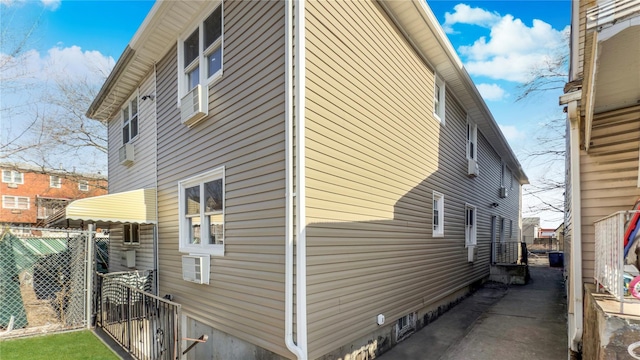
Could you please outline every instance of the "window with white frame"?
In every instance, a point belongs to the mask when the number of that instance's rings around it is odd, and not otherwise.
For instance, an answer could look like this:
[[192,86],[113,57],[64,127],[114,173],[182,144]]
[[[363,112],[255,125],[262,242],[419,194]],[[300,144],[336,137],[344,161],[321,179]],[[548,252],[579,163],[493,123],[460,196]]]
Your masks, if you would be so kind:
[[465,243],[466,247],[473,246],[477,246],[477,236],[476,219],[476,215],[477,207],[467,204],[465,207]]
[[179,182],[179,193],[180,239],[179,248],[181,252],[198,253],[204,253],[214,255],[224,255],[224,166],[205,173]]
[[506,167],[505,163],[502,163],[501,166],[500,187],[501,186],[505,186],[505,179],[506,171]]
[[139,224],[135,223],[129,223],[127,224],[123,224],[123,243],[126,245],[138,245],[140,242],[140,228]]
[[78,189],[81,191],[88,191],[89,189],[89,184],[87,180],[79,180],[78,183]]
[[122,134],[123,144],[127,144],[138,136],[138,92],[136,91],[135,95],[130,99],[128,101],[126,105],[122,109]]
[[499,220],[499,229],[500,243],[504,244],[505,242],[505,219],[502,217],[500,217]]
[[24,183],[23,174],[17,171],[13,170],[3,170],[2,173],[2,182],[7,183],[23,184]]
[[433,194],[433,237],[444,237],[444,195],[440,193],[434,191]]
[[181,98],[187,93],[200,84],[206,85],[222,74],[223,64],[223,6],[221,1],[214,10],[208,13],[207,17],[198,23],[197,27],[189,32],[178,41],[179,81],[179,97]]
[[513,238],[513,221],[511,218],[509,228],[509,237],[510,239]]
[[51,175],[50,178],[50,187],[53,188],[61,188],[61,184],[62,180],[59,176]]
[[445,121],[445,83],[440,77],[436,75],[435,78],[434,103],[434,114],[439,121],[444,125]]
[[12,196],[4,195],[2,197],[2,207],[6,209],[13,209],[28,210],[30,207],[30,201],[29,197]]
[[477,124],[473,123],[467,119],[467,134],[466,153],[467,159],[472,159],[477,160]]
[[513,190],[514,186],[514,177],[512,173],[510,173],[510,189]]

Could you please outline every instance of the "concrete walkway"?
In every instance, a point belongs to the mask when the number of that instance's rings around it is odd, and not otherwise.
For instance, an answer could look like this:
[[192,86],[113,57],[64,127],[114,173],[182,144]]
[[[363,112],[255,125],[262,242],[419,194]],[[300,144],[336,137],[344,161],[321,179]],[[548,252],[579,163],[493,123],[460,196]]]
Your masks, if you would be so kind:
[[531,281],[526,285],[513,285],[509,287],[493,283],[489,283],[436,320],[377,359],[383,360],[505,360],[558,360],[567,358],[567,337],[564,289],[561,268],[549,268],[547,260],[539,261],[532,260],[535,264],[530,265]]

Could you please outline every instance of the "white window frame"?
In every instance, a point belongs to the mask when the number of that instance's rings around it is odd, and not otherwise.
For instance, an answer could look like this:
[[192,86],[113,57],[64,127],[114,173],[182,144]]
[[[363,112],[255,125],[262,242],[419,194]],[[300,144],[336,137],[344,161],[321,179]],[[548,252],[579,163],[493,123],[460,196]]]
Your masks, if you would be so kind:
[[506,226],[504,217],[499,217],[499,230],[500,242],[501,244],[505,244],[506,241],[505,236],[505,228]]
[[512,239],[513,237],[513,219],[510,219],[509,232],[509,238]]
[[500,185],[501,187],[505,187],[505,176],[507,171],[506,166],[506,165],[503,161],[501,164],[501,170]]
[[[193,23],[188,28],[177,40],[178,54],[178,99],[177,104],[180,108],[181,100],[192,88],[189,89],[188,74],[197,67],[199,67],[199,79],[198,84],[202,85],[203,97],[205,101],[208,97],[208,87],[215,81],[222,77],[224,68],[224,35],[225,31],[224,24],[224,1],[213,1],[202,11],[205,15]],[[204,45],[204,22],[219,6],[221,7],[221,33],[220,38],[216,40],[209,46],[205,50]],[[184,64],[184,42],[197,30],[198,32],[198,42],[199,49],[197,58],[190,64]],[[215,72],[211,76],[207,76],[207,57],[219,48],[220,50],[220,69]]]
[[477,245],[477,207],[470,204],[465,204],[465,247],[471,247]]
[[435,74],[434,89],[434,115],[441,123],[443,126],[445,123],[445,117],[446,95],[446,84],[442,78]]
[[[137,139],[140,131],[140,106],[139,91],[136,89],[135,93],[127,100],[126,105],[121,108],[121,121],[122,137],[123,145],[130,143]],[[136,131],[134,135],[132,123],[133,125],[134,119],[136,124]],[[127,136],[128,140],[126,142],[124,136],[125,128],[127,128]],[[135,99],[136,111],[134,114],[132,105]],[[127,119],[125,119],[125,110],[127,113]]]
[[432,236],[435,237],[444,237],[444,194],[434,191],[433,192],[433,199],[432,222],[433,229]]
[[[192,254],[207,254],[217,256],[224,256],[225,232],[225,168],[223,166],[187,179],[183,180],[178,183],[179,198],[179,251]],[[186,198],[185,189],[200,185],[200,207],[199,216],[202,223],[208,215],[220,214],[222,218],[222,236],[221,243],[211,244],[195,244],[190,242],[190,229],[188,217],[186,213],[185,204]],[[205,202],[201,199],[204,195],[204,184],[218,179],[222,179],[222,211],[209,212],[205,212]],[[208,226],[200,226],[200,239],[208,239],[210,234],[210,230]]]
[[78,183],[78,189],[81,191],[85,191],[83,192],[89,191],[89,182],[86,180],[79,180]]
[[52,188],[61,188],[62,182],[62,178],[59,176],[54,175],[50,175],[50,182],[49,186]]
[[[6,209],[30,210],[30,198],[21,196],[3,195],[2,198],[2,207]],[[21,207],[20,204],[22,203],[26,203],[26,207]]]
[[467,118],[466,128],[467,132],[466,137],[467,135],[466,146],[466,155],[467,159],[477,160],[477,124],[474,123]]
[[[136,223],[127,223],[123,225],[123,244],[131,246],[132,245],[139,245],[140,243],[141,232],[140,231],[140,225]],[[128,242],[127,240],[128,237]]]
[[[24,184],[24,174],[20,172],[13,170],[2,170],[2,182],[5,183]],[[8,177],[9,181],[6,181]]]
[[514,178],[513,173],[510,172],[510,190],[513,190]]

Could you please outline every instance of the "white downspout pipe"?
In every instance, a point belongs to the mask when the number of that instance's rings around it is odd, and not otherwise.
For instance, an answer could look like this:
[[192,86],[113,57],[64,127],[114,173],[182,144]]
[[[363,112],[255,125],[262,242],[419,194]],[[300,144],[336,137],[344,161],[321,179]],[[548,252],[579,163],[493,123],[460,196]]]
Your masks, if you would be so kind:
[[573,295],[573,314],[569,314],[569,332],[570,336],[569,343],[571,350],[578,352],[580,344],[582,340],[583,326],[583,289],[582,270],[581,235],[581,197],[580,174],[580,139],[579,112],[577,101],[568,102],[568,115],[570,123],[570,129],[571,193],[572,228],[571,235],[571,253],[570,284]]
[[[304,218],[304,210],[300,215],[300,208],[305,206],[304,201],[300,201],[300,195],[304,196],[304,177],[304,172],[297,174],[298,195],[294,194],[294,166],[293,162],[294,154],[294,135],[293,131],[294,115],[294,99],[297,110],[295,120],[298,120],[298,142],[297,146],[298,154],[298,171],[304,168],[304,160],[301,161],[300,146],[304,146],[304,137],[300,143],[300,134],[304,135],[304,116],[304,111],[299,110],[304,107],[304,88],[304,79],[300,82],[300,74],[304,74],[304,70],[300,71],[300,66],[296,63],[296,91],[294,95],[293,76],[293,37],[293,8],[294,0],[287,0],[285,4],[285,189],[285,317],[285,343],[288,349],[300,360],[307,360],[306,342],[306,260],[304,230],[302,230],[302,236],[298,235],[297,251],[298,266],[296,274],[297,293],[296,309],[297,317],[297,345],[294,340],[293,329],[293,298],[294,294],[293,269],[294,259],[293,255],[294,245],[293,231],[294,207],[293,199],[296,195],[298,227],[299,231],[306,220],[299,221]],[[298,49],[304,49],[304,42],[299,41],[304,38],[304,22],[299,20],[305,18],[297,13],[295,18],[297,23],[295,27],[296,50],[295,59],[299,60],[302,55],[304,67],[304,52]],[[299,14],[304,14],[304,4],[297,3],[296,10],[303,9]],[[302,160],[304,157],[304,151],[302,151]]]

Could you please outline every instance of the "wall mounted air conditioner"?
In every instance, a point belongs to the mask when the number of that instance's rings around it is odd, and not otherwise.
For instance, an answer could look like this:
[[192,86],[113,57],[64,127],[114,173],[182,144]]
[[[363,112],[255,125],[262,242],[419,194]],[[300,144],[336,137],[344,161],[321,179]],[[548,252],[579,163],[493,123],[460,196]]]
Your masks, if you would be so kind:
[[182,255],[182,270],[183,280],[200,284],[209,284],[210,264],[210,255]]
[[500,198],[506,198],[508,195],[508,191],[506,187],[502,186],[501,186],[499,190],[499,194]]
[[124,144],[123,146],[119,148],[119,162],[123,165],[129,165],[133,163],[134,159],[134,146],[131,144]]
[[10,188],[14,188],[14,189],[18,187],[17,183],[8,183],[8,187]]
[[468,176],[471,177],[477,177],[479,174],[479,168],[477,160],[473,159],[468,159]]
[[133,250],[128,250],[124,252],[126,263],[126,267],[129,268],[135,268],[136,264],[136,253],[135,249],[131,249]]
[[468,262],[473,262],[477,259],[478,253],[477,246],[470,246],[467,248],[468,252]]
[[206,101],[203,101],[202,94],[202,85],[198,85],[188,92],[181,100],[181,122],[188,126],[193,126],[207,114],[208,108]]

